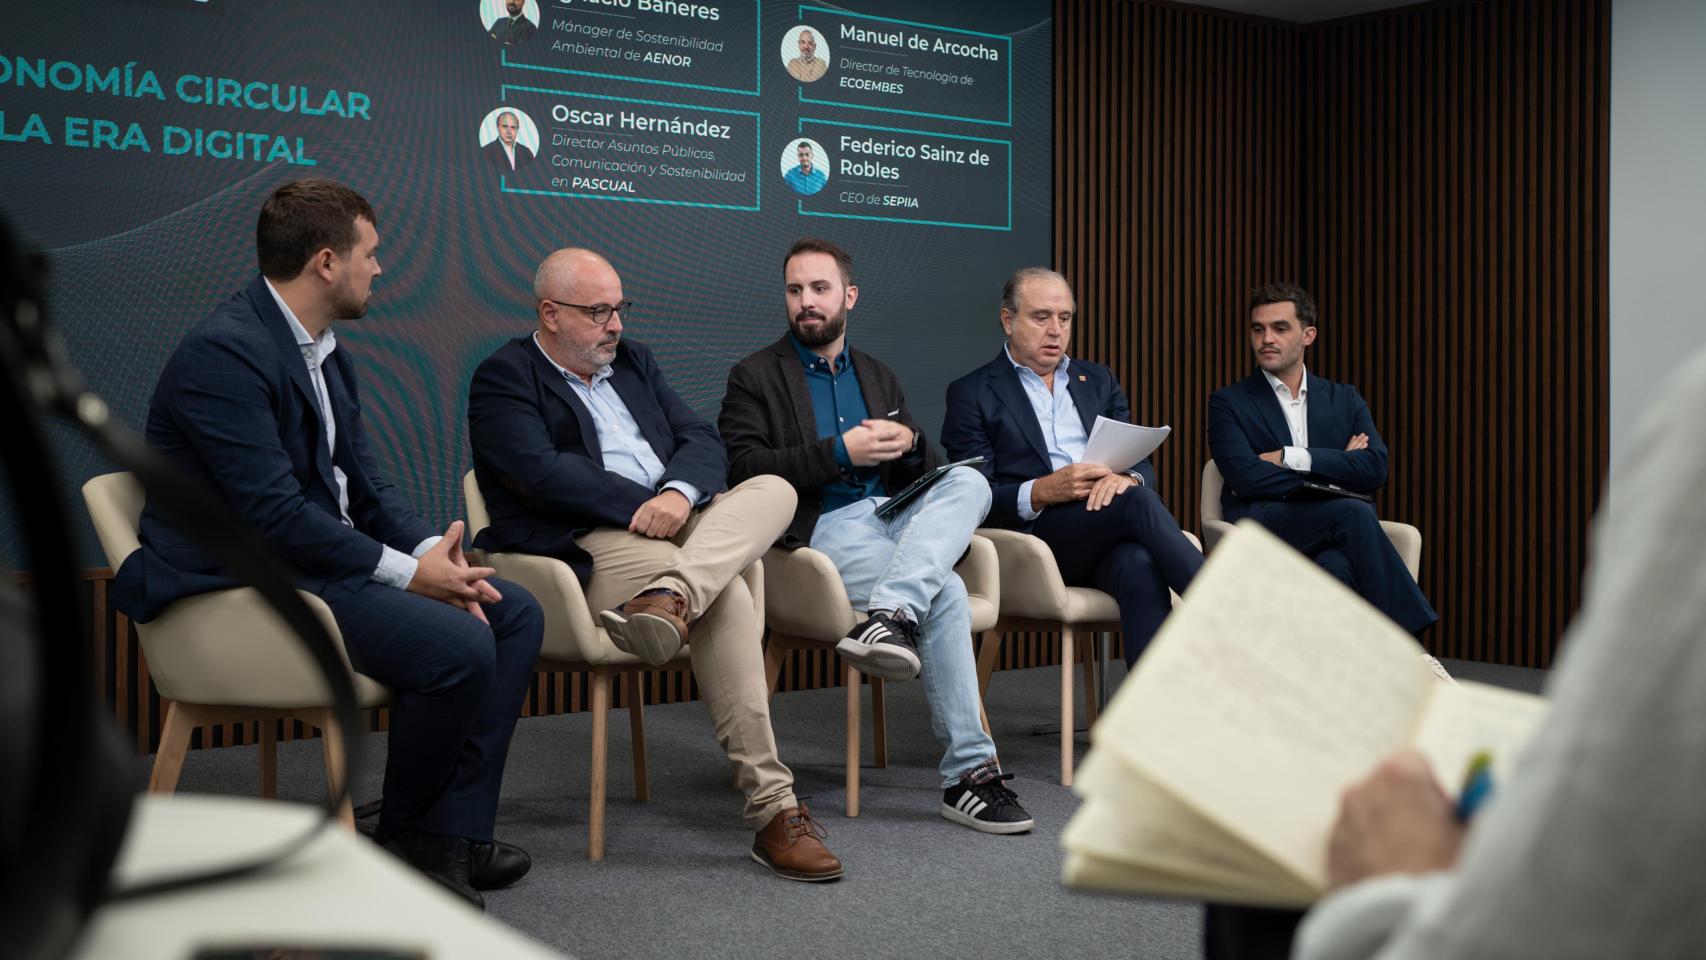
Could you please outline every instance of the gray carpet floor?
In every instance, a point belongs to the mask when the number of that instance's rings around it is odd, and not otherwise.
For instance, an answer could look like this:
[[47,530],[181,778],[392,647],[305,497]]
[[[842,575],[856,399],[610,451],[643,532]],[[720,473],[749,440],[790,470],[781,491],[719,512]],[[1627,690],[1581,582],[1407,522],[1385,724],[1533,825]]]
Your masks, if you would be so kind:
[[[868,693],[861,816],[845,818],[841,690],[795,692],[776,697],[772,712],[783,759],[794,770],[797,791],[828,830],[827,844],[846,864],[847,876],[834,883],[806,884],[781,880],[748,859],[752,833],[740,821],[740,802],[701,703],[655,706],[646,710],[652,801],[634,802],[626,711],[612,712],[606,859],[586,861],[589,719],[588,714],[523,719],[516,730],[503,790],[497,835],[531,851],[534,870],[515,887],[487,894],[488,914],[576,957],[784,958],[957,957],[1189,958],[1199,956],[1202,907],[1194,903],[1089,895],[1061,887],[1059,837],[1078,800],[1058,782],[1057,736],[1031,736],[1030,727],[1057,715],[1057,667],[996,673],[987,700],[994,733],[1013,787],[1039,825],[1030,835],[986,836],[940,819],[936,747],[919,683],[889,685],[889,765],[871,767]],[[257,751],[249,746],[190,752],[179,790],[250,796],[256,791]],[[320,747],[313,741],[280,744],[279,797],[311,802],[323,788]],[[1541,671],[1446,661],[1453,675],[1533,691],[1544,681]],[[356,785],[357,802],[378,797],[386,737],[368,736],[369,762]]]

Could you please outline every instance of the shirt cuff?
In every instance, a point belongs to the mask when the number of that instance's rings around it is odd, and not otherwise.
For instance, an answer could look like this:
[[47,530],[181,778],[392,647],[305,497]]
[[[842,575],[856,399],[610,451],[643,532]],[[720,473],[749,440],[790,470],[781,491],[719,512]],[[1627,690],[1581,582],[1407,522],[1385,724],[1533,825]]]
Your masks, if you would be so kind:
[[672,480],[663,485],[662,490],[676,490],[686,497],[691,506],[697,506],[704,497],[700,490],[691,484],[681,480]]
[[382,555],[370,579],[405,591],[413,579],[418,567],[418,556],[430,548],[440,538],[434,537],[417,547],[417,556],[410,556],[387,545],[382,548]]
[[844,474],[849,474],[854,470],[854,466],[851,462],[850,456],[845,445],[844,438],[838,434],[834,442],[834,454],[838,465]]
[[1284,465],[1291,470],[1298,472],[1309,472],[1312,467],[1312,456],[1307,448],[1294,446],[1285,446],[1283,450]]
[[1032,508],[1031,494],[1035,479],[1026,481],[1020,485],[1017,495],[1016,510],[1021,520],[1029,522],[1040,516],[1040,512]]

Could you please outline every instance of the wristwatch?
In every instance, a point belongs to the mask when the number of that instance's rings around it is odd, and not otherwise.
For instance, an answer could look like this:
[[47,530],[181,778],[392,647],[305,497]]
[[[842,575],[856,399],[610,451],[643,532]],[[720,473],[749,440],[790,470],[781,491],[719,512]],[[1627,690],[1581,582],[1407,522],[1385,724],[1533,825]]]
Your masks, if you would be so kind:
[[1135,471],[1129,471],[1125,474],[1139,486],[1145,486],[1142,475]]

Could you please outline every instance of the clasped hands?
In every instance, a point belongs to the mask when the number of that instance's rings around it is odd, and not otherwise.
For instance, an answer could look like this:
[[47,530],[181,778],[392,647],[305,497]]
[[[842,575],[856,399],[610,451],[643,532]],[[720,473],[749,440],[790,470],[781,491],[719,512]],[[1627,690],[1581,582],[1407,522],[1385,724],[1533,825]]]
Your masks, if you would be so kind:
[[1114,498],[1137,484],[1129,475],[1112,472],[1106,465],[1091,463],[1073,463],[1034,481],[1031,488],[1032,510],[1039,510],[1048,505],[1085,500],[1087,511],[1096,511],[1108,505]]
[[640,505],[633,515],[627,528],[630,532],[654,539],[668,539],[674,537],[683,527],[690,515],[693,505],[683,493],[674,488],[664,490]]
[[855,467],[868,467],[900,458],[909,452],[916,441],[915,433],[902,423],[885,419],[866,419],[841,435],[850,460]]
[[[1351,437],[1345,448],[1346,453],[1369,448],[1369,438],[1367,434],[1360,433]],[[1261,459],[1280,466],[1284,466],[1284,448],[1260,454]]]
[[494,568],[470,565],[465,558],[462,545],[463,522],[459,520],[450,523],[441,539],[418,559],[415,575],[407,587],[409,591],[464,609],[483,622],[489,622],[481,606],[482,602],[500,602],[502,594],[486,580],[495,574]]

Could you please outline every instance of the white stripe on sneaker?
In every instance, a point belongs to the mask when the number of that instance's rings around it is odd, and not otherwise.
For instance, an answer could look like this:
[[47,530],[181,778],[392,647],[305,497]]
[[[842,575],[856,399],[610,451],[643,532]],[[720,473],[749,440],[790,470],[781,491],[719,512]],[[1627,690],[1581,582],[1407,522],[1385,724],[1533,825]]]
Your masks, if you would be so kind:
[[855,639],[859,642],[869,645],[884,641],[891,633],[881,622],[874,622]]

